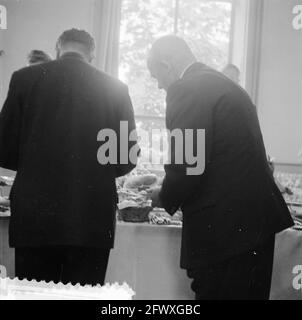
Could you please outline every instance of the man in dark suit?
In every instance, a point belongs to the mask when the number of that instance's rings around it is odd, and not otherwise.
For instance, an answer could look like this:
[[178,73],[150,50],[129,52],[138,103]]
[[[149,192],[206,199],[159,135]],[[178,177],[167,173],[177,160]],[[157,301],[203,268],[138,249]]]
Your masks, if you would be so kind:
[[187,270],[189,277],[193,279],[192,288],[196,294],[196,299],[269,299],[273,260],[275,234],[293,225],[289,211],[275,183],[266,159],[265,149],[255,107],[246,92],[222,74],[197,61],[186,43],[176,36],[166,36],[155,42],[150,53],[148,64],[152,76],[158,80],[159,87],[167,91],[166,125],[169,130],[179,129],[183,131],[188,128],[194,131],[193,140],[184,142],[184,149],[196,150],[204,145],[196,145],[196,132],[200,129],[205,129],[204,170],[203,174],[188,175],[187,169],[193,165],[187,163],[180,164],[175,161],[176,150],[182,150],[176,141],[170,144],[171,162],[165,166],[166,175],[161,189],[153,190],[152,198],[155,206],[163,206],[172,216],[180,206],[183,212],[183,223],[181,257],[181,267]]
[[[11,80],[8,96],[0,115],[0,166],[17,172],[10,196],[11,202],[11,216],[9,232],[10,247],[16,247],[16,276],[31,279],[89,284],[103,284],[110,250],[114,242],[117,198],[115,178],[131,171],[136,165],[135,161],[121,164],[118,162],[105,164],[97,158],[98,151],[102,143],[97,141],[100,130],[109,129],[117,133],[117,141],[120,136],[120,121],[127,121],[129,132],[135,129],[133,110],[127,87],[117,80],[91,66],[94,48],[94,40],[86,31],[72,29],[63,33],[57,43],[58,60],[22,69],[14,73]],[[129,151],[137,146],[134,140],[122,156],[129,159]]]

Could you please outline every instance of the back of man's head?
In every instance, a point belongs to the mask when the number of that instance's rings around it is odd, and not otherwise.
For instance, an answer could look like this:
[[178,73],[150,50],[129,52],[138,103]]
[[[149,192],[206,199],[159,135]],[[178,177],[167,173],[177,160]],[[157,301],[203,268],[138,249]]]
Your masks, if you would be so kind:
[[188,66],[196,61],[196,59],[193,53],[187,43],[181,38],[175,35],[167,35],[156,40],[153,44],[149,54],[147,63],[152,77],[154,77],[158,82],[158,87],[167,91],[170,86],[181,77],[181,75]]
[[71,52],[75,52],[81,54],[86,61],[91,62],[94,57],[95,43],[94,39],[89,33],[84,30],[80,30],[74,28],[69,30],[64,31],[57,41],[56,47],[57,53],[57,57],[59,57],[66,53]]
[[233,64],[227,64],[223,70],[222,69],[222,73],[234,82],[238,84],[239,84],[240,80],[240,71],[238,67]]
[[185,40],[175,35],[168,35],[160,38],[153,43],[150,53],[149,58],[151,60],[155,60],[159,61],[169,59],[167,60],[179,61],[193,59],[194,57],[193,53],[188,45]]
[[41,50],[33,50],[28,54],[27,58],[28,62],[28,65],[32,65],[49,62],[50,61],[52,60],[50,56],[45,52]]

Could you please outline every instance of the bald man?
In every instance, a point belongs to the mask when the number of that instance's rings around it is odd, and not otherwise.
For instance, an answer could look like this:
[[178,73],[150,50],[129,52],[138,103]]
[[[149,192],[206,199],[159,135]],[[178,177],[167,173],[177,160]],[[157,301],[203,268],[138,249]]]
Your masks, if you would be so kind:
[[[157,79],[159,88],[167,91],[166,122],[167,128],[171,131],[175,129],[192,129],[194,138],[198,129],[205,129],[205,149],[202,155],[205,160],[205,169],[202,174],[188,175],[189,163],[178,164],[175,160],[176,151],[183,150],[176,142],[170,143],[171,162],[165,166],[166,175],[161,189],[152,190],[153,206],[163,206],[172,216],[180,207],[183,212],[183,221],[181,255],[181,267],[187,270],[188,276],[193,279],[192,287],[197,299],[268,299],[270,292],[275,234],[293,225],[290,214],[279,190],[275,183],[267,162],[265,149],[255,107],[246,92],[222,74],[197,61],[185,41],[175,36],[166,36],[156,41],[153,45],[148,60],[148,66],[153,77]],[[196,138],[191,141],[185,141],[183,149],[197,150],[203,146],[198,144]]]

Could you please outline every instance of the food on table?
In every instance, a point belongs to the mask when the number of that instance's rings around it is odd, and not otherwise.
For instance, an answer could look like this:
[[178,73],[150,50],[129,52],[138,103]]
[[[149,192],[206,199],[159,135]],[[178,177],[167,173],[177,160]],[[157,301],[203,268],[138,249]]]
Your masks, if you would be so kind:
[[0,196],[0,206],[8,208],[10,207],[10,200],[8,198]]
[[8,198],[0,196],[0,213],[2,217],[2,214],[8,215],[9,214],[10,206],[10,202]]
[[7,207],[4,207],[0,205],[0,213],[6,212],[9,211]]
[[127,189],[146,189],[154,187],[157,185],[157,180],[158,182],[157,176],[154,174],[143,174],[145,175],[129,176],[125,181],[123,187]]
[[0,211],[1,217],[3,213],[4,214],[8,215],[9,213],[10,207],[10,203],[9,199],[0,196]]
[[12,186],[14,181],[15,177],[1,176],[0,177],[0,186]]
[[302,230],[302,206],[289,206],[289,209],[292,216],[294,222],[294,226],[291,228],[298,230]]
[[150,222],[151,224],[164,225],[182,225],[182,214],[179,210],[172,218],[164,209],[157,208],[153,210],[152,206],[152,202],[150,199],[150,194],[148,189],[151,189],[162,185],[163,179],[145,169],[134,169],[128,176],[117,178],[117,189],[119,198],[118,209],[118,219],[129,222]]
[[129,207],[151,207],[152,203],[146,190],[156,185],[158,180],[156,175],[149,172],[145,170],[141,172],[137,170],[124,177],[117,179],[117,189],[119,200],[118,208],[124,208]]
[[302,188],[291,188],[292,192],[291,194],[283,194],[284,197],[286,202],[289,204],[298,204],[302,205]]
[[136,190],[131,190],[123,188],[118,191],[119,200],[119,204],[123,203],[123,202],[127,201],[137,204],[134,206],[143,206],[148,204],[149,206],[150,200],[148,199],[148,195],[146,191],[142,190],[140,191]]
[[146,171],[147,170],[141,171],[137,170],[133,172],[125,177],[117,179],[117,188],[119,200],[118,207],[118,219],[129,222],[149,222],[148,214],[152,211],[152,202],[149,198],[148,192],[146,190],[153,187],[157,184],[157,176]]
[[171,216],[164,210],[159,208],[155,208],[154,211],[150,212],[149,215],[150,222],[151,224],[164,225],[182,225],[182,213],[181,211],[177,211],[173,216]]
[[118,210],[118,216],[119,220],[122,220],[126,222],[149,222],[149,214],[152,210],[152,207],[150,206],[147,206],[143,207],[127,207]]
[[150,223],[155,224],[162,225],[166,224],[167,225],[171,223],[171,218],[166,216],[162,214],[160,214],[156,212],[151,212],[149,215]]
[[301,204],[302,206],[302,176],[301,174],[297,174],[282,172],[274,172],[274,176],[276,183],[282,194],[285,200],[288,204]]

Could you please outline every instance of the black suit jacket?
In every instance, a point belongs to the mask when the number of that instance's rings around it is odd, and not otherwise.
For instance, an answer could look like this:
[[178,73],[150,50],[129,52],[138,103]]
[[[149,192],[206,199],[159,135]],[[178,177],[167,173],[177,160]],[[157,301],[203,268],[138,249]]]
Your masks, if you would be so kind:
[[[115,178],[132,170],[136,164],[123,165],[117,164],[100,165],[97,159],[98,148],[102,145],[97,140],[99,130],[107,128],[115,130],[119,134],[120,120],[129,121],[129,131],[135,128],[133,110],[127,87],[117,80],[89,65],[77,53],[67,53],[59,60],[23,69],[14,73],[11,80],[8,96],[0,115],[0,166],[17,171],[16,178],[10,194],[11,204],[10,237],[10,245],[14,247],[31,246],[57,246],[112,247],[114,240],[116,203],[117,199]],[[125,152],[129,150],[137,142],[133,142]]]
[[178,129],[205,129],[205,170],[203,174],[192,176],[186,175],[186,170],[190,165],[180,165],[173,163],[175,146],[171,145],[172,163],[165,166],[166,174],[160,196],[162,204],[169,213],[173,214],[177,208],[181,207],[184,215],[182,239],[181,264],[182,268],[192,268],[207,264],[218,262],[251,249],[260,244],[271,235],[291,226],[293,222],[287,207],[276,185],[267,163],[265,149],[255,107],[246,92],[220,73],[213,70],[200,63],[195,63],[187,71],[182,79],[178,81],[169,88],[167,95],[166,123],[169,130]]

